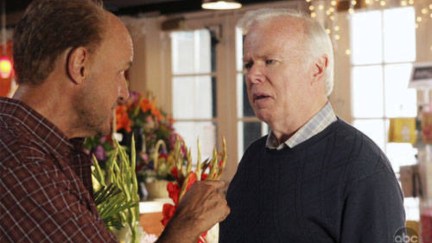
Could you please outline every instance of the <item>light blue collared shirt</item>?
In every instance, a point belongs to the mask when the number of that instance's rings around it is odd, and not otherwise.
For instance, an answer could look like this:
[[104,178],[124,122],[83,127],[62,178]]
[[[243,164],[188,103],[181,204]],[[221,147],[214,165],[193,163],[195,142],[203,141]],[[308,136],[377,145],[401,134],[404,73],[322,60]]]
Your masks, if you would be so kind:
[[279,144],[278,143],[271,130],[267,139],[266,146],[267,148],[280,150],[287,146],[291,148],[296,146],[322,131],[332,123],[336,121],[337,118],[331,105],[329,101],[317,114],[316,114],[304,125],[287,140],[283,143]]

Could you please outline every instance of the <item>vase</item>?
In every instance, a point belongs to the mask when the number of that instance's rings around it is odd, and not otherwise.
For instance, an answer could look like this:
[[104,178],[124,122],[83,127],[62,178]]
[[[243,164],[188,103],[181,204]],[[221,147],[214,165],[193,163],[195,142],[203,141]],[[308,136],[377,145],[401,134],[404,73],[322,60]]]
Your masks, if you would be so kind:
[[155,180],[151,182],[146,182],[145,184],[148,194],[148,199],[164,198],[168,198],[169,197],[167,189],[168,180]]

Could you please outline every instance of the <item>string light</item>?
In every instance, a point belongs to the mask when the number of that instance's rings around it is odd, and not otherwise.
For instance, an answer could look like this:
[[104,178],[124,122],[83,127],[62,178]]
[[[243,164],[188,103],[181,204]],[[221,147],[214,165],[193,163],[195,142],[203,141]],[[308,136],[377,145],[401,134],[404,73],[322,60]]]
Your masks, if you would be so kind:
[[350,49],[346,49],[345,52],[346,55],[351,55],[351,50]]
[[[340,27],[336,25],[336,18],[338,15],[337,9],[338,5],[341,1],[346,1],[349,5],[347,11],[348,14],[354,14],[357,8],[359,7],[363,8],[380,9],[389,7],[393,7],[397,5],[405,7],[408,6],[412,6],[416,3],[422,2],[421,1],[409,0],[305,0],[309,7],[311,17],[319,20],[324,27],[326,31],[330,36],[333,41],[339,40],[342,36],[337,32],[340,31]],[[419,25],[425,23],[427,19],[432,18],[432,3],[428,2],[428,3],[423,5],[422,7],[416,6],[416,8],[421,9],[416,17],[415,26],[419,29]]]

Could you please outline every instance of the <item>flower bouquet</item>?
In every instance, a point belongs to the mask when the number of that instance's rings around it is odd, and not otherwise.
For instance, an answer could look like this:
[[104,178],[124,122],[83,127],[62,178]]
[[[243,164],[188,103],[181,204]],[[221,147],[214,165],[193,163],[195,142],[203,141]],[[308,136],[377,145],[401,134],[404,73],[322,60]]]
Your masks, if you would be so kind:
[[[196,169],[192,170],[192,160],[190,150],[185,150],[184,144],[181,140],[177,140],[175,147],[171,155],[175,165],[172,169],[172,173],[176,180],[168,183],[167,188],[170,197],[175,205],[167,203],[163,205],[163,218],[160,222],[165,226],[166,226],[175,213],[177,207],[182,198],[195,182],[201,180],[216,180],[220,178],[227,161],[226,144],[225,139],[223,139],[223,150],[219,153],[215,148],[213,152],[212,158],[201,162],[201,149],[198,141],[198,149]],[[206,242],[206,237],[207,231],[200,236],[198,242],[201,243]]]
[[[116,108],[115,115],[115,120],[113,123],[115,133],[114,134],[120,142],[125,147],[130,155],[132,146],[130,142],[132,137],[136,140],[135,147],[137,155],[136,166],[136,171],[139,182],[162,180],[172,181],[174,178],[171,174],[171,169],[165,162],[169,153],[174,147],[175,140],[181,138],[175,131],[173,125],[173,119],[162,110],[157,107],[157,103],[155,97],[150,94],[143,96],[139,92],[130,91],[130,97],[124,103]],[[113,134],[105,136],[97,136],[87,139],[85,145],[89,152],[95,155],[102,167],[105,167],[105,162],[107,161],[109,153],[114,150]],[[156,160],[160,160],[158,164]]]

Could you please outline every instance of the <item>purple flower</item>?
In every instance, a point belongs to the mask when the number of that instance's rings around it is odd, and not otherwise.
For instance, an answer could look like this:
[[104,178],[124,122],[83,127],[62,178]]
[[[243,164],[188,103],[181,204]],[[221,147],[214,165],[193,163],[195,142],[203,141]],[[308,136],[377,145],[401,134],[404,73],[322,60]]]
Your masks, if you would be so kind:
[[95,149],[94,154],[96,157],[98,161],[104,161],[106,158],[106,153],[104,149],[101,145],[98,145]]
[[138,104],[139,100],[140,100],[140,94],[138,92],[134,91],[130,91],[129,98],[130,102],[133,104]]

